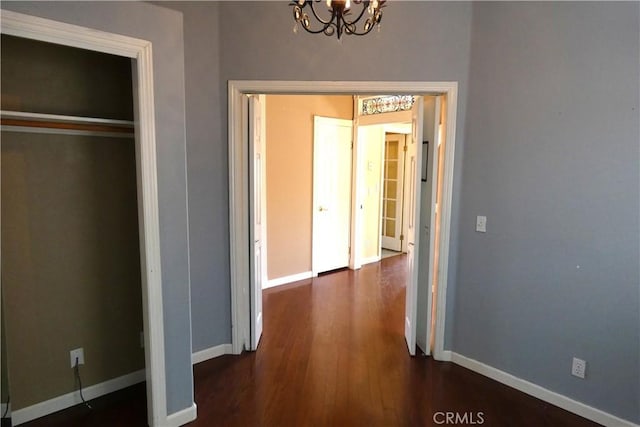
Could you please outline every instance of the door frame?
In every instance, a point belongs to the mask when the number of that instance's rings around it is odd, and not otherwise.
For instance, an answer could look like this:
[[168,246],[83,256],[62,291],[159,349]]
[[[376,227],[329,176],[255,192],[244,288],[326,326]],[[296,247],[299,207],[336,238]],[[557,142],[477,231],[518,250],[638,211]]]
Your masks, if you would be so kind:
[[157,182],[156,145],[154,100],[152,43],[148,41],[10,11],[2,9],[0,32],[4,34],[131,58],[133,64],[134,96],[134,112],[136,119],[135,137],[141,276],[143,311],[147,399],[147,417],[149,425],[167,425],[163,306]]
[[[358,117],[353,121],[357,121],[357,126],[381,125],[384,133],[400,133],[405,135],[405,144],[407,137],[411,136],[413,131],[412,115],[411,110],[392,112],[388,112],[370,115],[360,115],[358,109],[360,100],[366,98],[356,96],[355,100],[356,108],[354,113]],[[408,210],[406,203],[407,199],[403,197],[403,224],[401,233],[407,235],[406,217]],[[363,263],[367,263],[368,260],[363,260],[359,252],[356,251],[354,257],[354,266],[349,268],[358,269]],[[381,193],[380,214],[380,243],[379,258],[381,258],[382,244],[382,195]],[[406,238],[401,245],[401,252],[406,254],[407,250]],[[407,181],[406,176],[407,170],[403,167],[403,184]],[[359,171],[354,172],[354,182],[358,183]],[[359,250],[358,242],[355,238],[352,242],[352,247],[357,247]],[[400,129],[404,126],[409,126],[408,132],[404,129]],[[384,171],[381,172],[381,180],[383,179]],[[398,126],[398,129],[392,130],[394,126]],[[434,95],[432,94],[420,94],[423,95]],[[356,236],[359,240],[360,235]]]
[[[431,82],[351,81],[299,81],[229,80],[228,85],[228,135],[229,181],[230,256],[231,294],[232,348],[233,354],[240,354],[244,348],[249,348],[250,303],[249,298],[250,277],[249,260],[249,228],[248,145],[243,137],[242,96],[246,94],[341,94],[384,95],[388,94],[431,95],[441,94],[447,97],[447,121],[443,187],[443,205],[441,209],[441,254],[437,268],[439,273],[439,286],[436,305],[437,313],[435,331],[434,359],[445,361],[451,360],[451,351],[444,351],[444,341],[446,306],[446,294],[448,274],[451,221],[452,188],[453,184],[458,81]],[[357,216],[352,214],[352,230],[358,232],[358,228],[353,226]],[[357,162],[357,153],[354,153],[353,162]]]

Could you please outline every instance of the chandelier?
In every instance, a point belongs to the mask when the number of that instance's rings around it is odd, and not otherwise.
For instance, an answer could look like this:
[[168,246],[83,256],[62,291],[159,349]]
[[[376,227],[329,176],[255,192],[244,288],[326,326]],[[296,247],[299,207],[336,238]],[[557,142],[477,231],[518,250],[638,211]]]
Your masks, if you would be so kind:
[[[381,8],[384,7],[385,0],[293,0],[290,4],[293,8],[293,15],[296,22],[293,32],[297,32],[298,23],[308,32],[314,34],[323,33],[329,37],[336,33],[339,40],[343,33],[361,36],[369,33],[376,25],[380,25],[382,14]],[[362,28],[358,28],[358,23],[366,15]],[[310,13],[318,23],[311,24]],[[326,4],[326,10],[319,4]]]

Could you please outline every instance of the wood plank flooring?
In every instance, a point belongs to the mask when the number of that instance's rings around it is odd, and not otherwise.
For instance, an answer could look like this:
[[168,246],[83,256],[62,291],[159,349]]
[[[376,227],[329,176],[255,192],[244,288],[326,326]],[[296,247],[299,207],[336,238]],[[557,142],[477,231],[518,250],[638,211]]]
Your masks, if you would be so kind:
[[[223,356],[194,366],[195,398],[198,408],[198,418],[192,426],[430,426],[445,420],[445,412],[456,412],[467,419],[467,425],[534,427],[582,427],[598,425],[451,363],[436,362],[425,356],[409,357],[403,337],[405,256],[395,256],[355,271],[345,270],[264,291],[264,332],[258,351],[237,356]],[[76,407],[25,425],[30,427],[45,426],[144,426],[144,387],[138,386],[113,395],[129,394],[125,399],[115,400],[113,396],[97,399],[93,411]]]

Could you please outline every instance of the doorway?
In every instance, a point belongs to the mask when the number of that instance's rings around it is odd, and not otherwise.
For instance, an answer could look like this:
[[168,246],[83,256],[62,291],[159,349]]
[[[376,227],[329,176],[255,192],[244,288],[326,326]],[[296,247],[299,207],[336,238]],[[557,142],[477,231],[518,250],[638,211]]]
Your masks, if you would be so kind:
[[[358,125],[355,134],[357,135],[359,159],[357,177],[364,219],[361,232],[364,236],[365,246],[359,246],[359,265],[380,261],[383,258],[407,252],[408,222],[406,216],[409,210],[407,203],[412,199],[405,196],[405,189],[408,185],[410,169],[404,167],[407,151],[411,145],[413,132],[412,115],[411,110],[402,112],[380,113],[373,115],[362,115],[357,118]],[[368,101],[378,101],[382,97],[357,97],[358,104]],[[403,118],[407,119],[405,122],[395,121]]]
[[[250,292],[252,301],[251,350],[257,349],[261,334],[262,314],[260,281],[268,283],[275,279],[281,284],[294,282],[299,274],[312,270],[309,277],[348,266],[350,238],[359,229],[359,238],[353,242],[353,252],[361,265],[380,261],[382,174],[385,130],[404,131],[409,135],[407,144],[395,149],[410,158],[412,167],[407,169],[409,193],[407,200],[409,218],[417,217],[416,209],[420,207],[418,189],[418,151],[422,125],[425,119],[423,113],[424,96],[380,96],[364,98],[347,95],[255,95],[247,96],[249,129],[258,129],[266,122],[265,137],[250,132],[252,185],[266,165],[267,177],[262,189],[255,184],[251,192],[250,210],[252,229],[251,275],[257,285]],[[413,249],[418,240],[416,234],[420,227],[407,220],[407,243],[413,250],[407,256],[407,274],[413,284],[419,263],[410,261],[419,252]],[[368,110],[353,107],[376,101],[376,105],[395,107],[397,112]],[[251,107],[265,97],[265,114]],[[268,278],[256,274],[261,264],[267,264]],[[266,214],[260,208],[263,193],[268,194]],[[270,238],[268,248],[261,244],[265,227]],[[259,157],[261,140],[266,140],[266,156]],[[367,123],[352,129],[355,114],[358,122]],[[407,344],[413,354],[415,346],[411,337]],[[349,220],[357,215],[361,217],[360,223]],[[410,314],[409,325],[415,325],[414,315]],[[407,337],[416,333],[408,326]],[[303,255],[302,251],[310,249],[312,254]],[[392,123],[403,118],[406,123]],[[266,254],[264,261],[259,254]]]
[[[249,190],[246,185],[249,169],[244,162],[248,142],[243,117],[243,98],[244,94],[269,93],[281,93],[294,94],[298,93],[367,94],[407,93],[416,94],[443,94],[450,100],[447,125],[449,140],[443,183],[444,192],[442,218],[450,217],[451,189],[453,173],[453,161],[455,134],[455,108],[457,100],[457,82],[432,83],[372,82],[298,82],[230,81],[229,86],[229,149],[230,171],[230,225],[232,292],[232,321],[233,327],[232,340],[233,352],[239,354],[243,348],[249,348],[250,324],[251,313],[249,296],[256,281],[250,277],[250,252],[245,243],[250,232],[249,217]],[[440,279],[441,288],[438,297],[438,318],[436,324],[435,357],[442,361],[448,357],[443,348],[444,328],[444,305],[446,293],[446,271],[448,263],[448,245],[442,244],[443,253],[439,261],[442,273]],[[443,244],[449,241],[449,221],[446,220],[441,228]],[[412,167],[414,171],[420,166],[419,159],[414,155]],[[419,221],[414,217],[416,226]]]

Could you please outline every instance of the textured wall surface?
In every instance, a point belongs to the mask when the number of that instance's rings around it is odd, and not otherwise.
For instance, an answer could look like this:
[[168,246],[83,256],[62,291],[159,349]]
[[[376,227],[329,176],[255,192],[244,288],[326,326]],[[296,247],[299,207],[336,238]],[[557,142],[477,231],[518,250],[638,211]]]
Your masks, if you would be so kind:
[[226,124],[222,117],[226,112],[226,82],[222,82],[219,75],[221,46],[219,41],[218,2],[161,2],[155,4],[181,11],[184,17],[185,60],[186,136],[186,141],[189,206],[189,238],[193,352],[231,342],[231,308],[229,254],[229,223]]
[[133,138],[110,138],[90,136],[38,134],[2,131],[2,287],[6,325],[8,367],[11,380],[11,406],[15,411],[74,391],[74,374],[70,367],[69,351],[80,347],[84,349],[86,363],[82,368],[83,385],[90,386],[144,369],[144,351],[140,347],[140,332],[143,328],[136,192],[135,149]]
[[[640,420],[639,196],[639,19],[640,5],[636,3],[480,3],[474,6],[471,60],[463,179],[454,343],[453,349],[457,352],[600,409],[636,422]],[[573,355],[587,361],[587,378],[583,380],[569,375]],[[474,232],[475,215],[487,215],[487,233]]]

